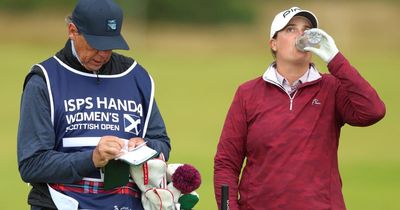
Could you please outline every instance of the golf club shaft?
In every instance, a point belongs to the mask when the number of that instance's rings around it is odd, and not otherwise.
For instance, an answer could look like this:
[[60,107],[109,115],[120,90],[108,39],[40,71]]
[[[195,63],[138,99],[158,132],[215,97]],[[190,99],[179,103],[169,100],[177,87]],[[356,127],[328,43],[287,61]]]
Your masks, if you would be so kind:
[[221,210],[229,210],[229,186],[227,185],[222,185],[221,188]]

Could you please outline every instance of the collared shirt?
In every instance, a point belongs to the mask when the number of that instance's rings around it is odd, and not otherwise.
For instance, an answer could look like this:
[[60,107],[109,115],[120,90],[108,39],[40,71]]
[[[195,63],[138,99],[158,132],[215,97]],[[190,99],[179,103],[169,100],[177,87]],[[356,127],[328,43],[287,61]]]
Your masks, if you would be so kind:
[[74,42],[71,38],[70,44],[71,42],[71,47],[72,55],[77,59],[79,63],[83,66],[83,65],[78,55],[77,54],[77,53],[75,49]]
[[274,68],[276,76],[277,79],[279,83],[288,94],[290,95],[296,91],[299,85],[308,81],[311,65],[310,67],[298,80],[294,81],[292,85],[290,85],[290,84],[286,78],[285,78],[280,74],[279,73],[276,68]]
[[[277,72],[276,68],[276,64],[274,61],[267,69],[263,75],[262,77],[264,81],[277,85],[283,88],[283,82],[279,81],[276,73]],[[311,82],[317,80],[321,78],[321,75],[313,64],[310,64],[308,71],[308,74],[307,72],[300,78],[302,82],[303,83],[307,82]]]

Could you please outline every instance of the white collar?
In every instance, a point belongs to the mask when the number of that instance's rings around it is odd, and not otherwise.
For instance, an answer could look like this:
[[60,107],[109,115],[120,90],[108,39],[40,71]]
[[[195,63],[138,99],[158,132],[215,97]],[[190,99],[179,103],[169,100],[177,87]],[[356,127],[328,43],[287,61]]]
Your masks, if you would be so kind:
[[[276,63],[274,61],[267,69],[263,75],[263,79],[268,82],[278,84],[281,86],[282,86],[283,82],[283,76],[282,78],[278,78],[277,70],[275,66],[276,66]],[[300,80],[302,83],[311,82],[319,79],[321,76],[317,69],[315,68],[314,64],[311,64],[308,71],[300,78]]]
[[[310,73],[310,69],[308,69],[298,80],[294,81],[292,85],[305,83],[306,82],[308,81],[309,73]],[[277,71],[275,71],[277,79],[280,85],[285,86],[285,84],[289,85],[289,83],[286,78],[285,78]]]

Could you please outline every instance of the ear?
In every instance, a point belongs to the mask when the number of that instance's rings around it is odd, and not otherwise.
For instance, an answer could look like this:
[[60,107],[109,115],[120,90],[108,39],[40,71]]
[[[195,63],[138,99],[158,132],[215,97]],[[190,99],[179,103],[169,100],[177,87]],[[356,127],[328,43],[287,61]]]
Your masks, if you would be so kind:
[[276,39],[272,38],[274,39],[270,39],[269,41],[269,45],[270,47],[273,51],[277,51],[277,43]]
[[269,45],[272,50],[275,51],[276,51],[277,45],[276,41],[277,43],[276,39],[270,39],[269,41]]
[[79,34],[77,27],[72,23],[69,23],[68,26],[68,36],[70,39],[75,41],[75,37]]

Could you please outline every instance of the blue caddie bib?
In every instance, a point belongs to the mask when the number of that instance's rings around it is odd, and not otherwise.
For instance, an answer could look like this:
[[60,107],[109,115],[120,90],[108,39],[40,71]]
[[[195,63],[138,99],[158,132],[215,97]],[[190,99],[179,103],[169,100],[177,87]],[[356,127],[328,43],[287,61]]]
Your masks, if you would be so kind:
[[[54,150],[66,153],[74,153],[94,149],[102,136],[111,135],[127,140],[134,137],[140,137],[144,138],[154,99],[154,87],[152,79],[145,69],[135,62],[125,72],[114,75],[98,75],[81,72],[70,67],[54,56],[38,65],[42,70],[45,76],[50,98],[51,117],[56,137]],[[71,184],[59,183],[49,185],[53,200],[56,204],[60,200],[59,205],[70,198],[76,200],[79,204],[79,209],[129,209],[134,210],[143,209],[140,200],[140,191],[131,180],[126,186],[108,190],[104,190],[103,175],[100,170],[94,172],[89,176],[76,183]],[[66,199],[62,198],[67,195]]]

